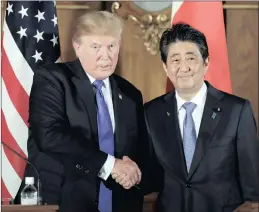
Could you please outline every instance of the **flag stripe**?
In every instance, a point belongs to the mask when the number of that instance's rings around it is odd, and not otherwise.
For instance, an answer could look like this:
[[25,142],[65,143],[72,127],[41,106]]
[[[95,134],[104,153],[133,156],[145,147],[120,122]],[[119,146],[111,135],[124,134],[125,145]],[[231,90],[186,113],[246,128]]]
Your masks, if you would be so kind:
[[[1,176],[2,181],[1,179],[1,187],[2,195],[1,200],[5,200],[6,199],[11,198],[11,195],[6,187],[4,182],[3,181],[2,177]],[[3,150],[2,148],[1,153]]]
[[24,174],[24,171],[26,163],[24,160],[23,164],[18,160],[17,159],[18,156],[13,153],[12,151],[7,148],[8,147],[3,146],[3,151],[4,151],[9,162],[11,163],[14,170],[20,179],[22,179]]
[[178,2],[173,2],[172,5],[172,12],[171,16],[172,20],[171,18],[171,24],[173,21],[173,19],[175,15],[178,11],[181,6],[182,6],[183,2],[181,1],[176,1]]
[[[7,24],[5,20],[4,23],[4,29],[3,42],[3,46],[12,68],[17,78],[28,95],[30,94],[31,85],[32,85],[33,76],[33,72],[27,62],[24,58],[22,53],[21,53],[14,40]],[[23,71],[20,71],[22,67]],[[4,62],[3,60],[2,63]]]
[[3,104],[2,105],[2,109],[6,119],[7,126],[14,138],[24,153],[27,155],[27,142],[28,129],[21,117],[12,103],[7,92],[7,90],[4,81],[2,77],[2,100]]
[[13,82],[11,83],[6,83],[6,88],[10,97],[11,100],[19,114],[22,118],[25,124],[28,126],[28,110],[29,105],[27,104],[21,104],[21,102],[27,102],[29,101],[29,97],[28,95],[21,85],[19,80],[16,77],[10,64],[4,49],[3,48],[2,55],[3,59],[2,63],[4,68],[5,68],[5,71],[2,72],[2,76],[5,82]]
[[6,186],[7,190],[12,197],[16,197],[15,196],[20,186],[21,182],[21,180],[13,168],[12,165],[7,158],[2,144],[2,170],[4,170],[2,173],[2,178]]
[[9,146],[24,157],[26,158],[27,157],[15,140],[11,133],[10,132],[7,126],[5,116],[1,110],[1,114],[2,130],[2,141],[6,143],[7,145],[7,142]]

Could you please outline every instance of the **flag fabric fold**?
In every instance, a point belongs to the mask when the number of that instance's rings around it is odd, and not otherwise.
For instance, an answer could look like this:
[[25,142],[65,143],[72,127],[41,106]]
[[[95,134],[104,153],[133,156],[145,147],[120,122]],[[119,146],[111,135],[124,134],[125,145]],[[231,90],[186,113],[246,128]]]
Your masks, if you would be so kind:
[[[226,92],[230,93],[232,92],[228,58],[228,57],[225,28],[224,23],[223,7],[222,2],[206,2],[178,1],[172,3],[172,24],[176,23],[181,22],[188,24],[204,33],[206,37],[208,45],[210,61],[209,70],[205,78],[207,80],[215,87]],[[168,79],[166,89],[167,92],[173,89],[173,86]]]
[[[6,12],[3,27],[2,54],[1,63],[2,73],[1,77],[2,89],[1,127],[2,135],[1,140],[23,156],[27,158],[28,119],[29,97],[34,71],[40,66],[49,63],[57,62],[60,57],[60,52],[56,6],[55,1],[8,1],[6,4]],[[25,162],[4,146],[2,145],[1,157],[2,161],[2,177],[1,181],[2,189],[2,199],[15,198],[22,181],[25,167]]]

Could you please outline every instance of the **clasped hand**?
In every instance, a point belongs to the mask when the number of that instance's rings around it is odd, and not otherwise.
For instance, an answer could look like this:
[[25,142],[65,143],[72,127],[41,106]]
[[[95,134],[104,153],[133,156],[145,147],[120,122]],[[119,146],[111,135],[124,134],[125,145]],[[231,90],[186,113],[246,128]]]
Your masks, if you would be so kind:
[[141,172],[137,164],[128,157],[126,156],[124,156],[122,160],[120,159],[116,159],[115,162],[112,172],[112,177],[115,181],[121,185],[126,189],[130,189],[133,186],[140,183],[141,179]]

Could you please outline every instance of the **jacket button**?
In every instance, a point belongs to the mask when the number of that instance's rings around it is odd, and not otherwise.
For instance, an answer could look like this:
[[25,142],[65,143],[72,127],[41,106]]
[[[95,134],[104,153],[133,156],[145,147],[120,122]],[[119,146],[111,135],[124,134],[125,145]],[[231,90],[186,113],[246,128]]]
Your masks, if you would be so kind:
[[184,185],[188,188],[191,188],[192,187],[191,184],[186,183],[188,184]]

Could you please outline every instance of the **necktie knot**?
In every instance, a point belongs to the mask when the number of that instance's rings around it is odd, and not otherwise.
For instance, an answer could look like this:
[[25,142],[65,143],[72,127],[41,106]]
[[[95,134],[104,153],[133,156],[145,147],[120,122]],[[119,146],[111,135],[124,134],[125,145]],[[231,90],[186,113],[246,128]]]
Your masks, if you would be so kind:
[[96,89],[96,90],[100,91],[103,85],[103,81],[101,80],[95,80],[93,83],[93,84]]
[[183,108],[185,109],[187,114],[192,114],[193,110],[195,109],[197,105],[195,103],[189,102],[187,102],[183,104]]

